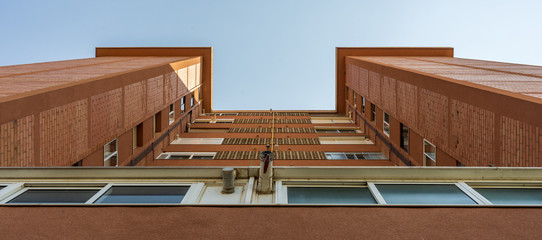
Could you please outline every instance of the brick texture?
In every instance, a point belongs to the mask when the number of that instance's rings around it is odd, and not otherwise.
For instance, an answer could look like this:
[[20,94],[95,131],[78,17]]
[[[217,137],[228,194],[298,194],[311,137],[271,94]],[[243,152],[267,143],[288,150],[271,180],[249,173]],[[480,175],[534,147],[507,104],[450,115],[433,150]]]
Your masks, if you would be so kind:
[[132,126],[142,121],[145,115],[146,111],[146,85],[144,80],[140,82],[134,83],[124,87],[124,123],[125,127]]
[[375,72],[370,71],[369,74],[369,98],[373,103],[377,105],[381,105],[380,96],[380,91],[381,83],[380,74]]
[[382,108],[387,112],[393,115],[397,114],[396,113],[396,81],[395,79],[384,76],[382,83]]
[[177,93],[179,98],[181,96],[188,92],[188,68],[182,68],[177,71],[180,81],[178,81],[178,85],[177,89],[178,93]]
[[187,85],[189,90],[191,91],[196,85],[196,65],[192,65],[188,67],[188,85]]
[[83,99],[75,102],[57,107],[40,113],[40,127],[41,131],[40,140],[40,166],[69,166],[86,156],[88,152],[88,107],[87,100]]
[[417,128],[417,113],[418,109],[417,98],[417,87],[413,85],[400,81],[396,81],[397,89],[397,114],[398,120],[405,124],[409,127],[416,130]]
[[118,88],[98,95],[92,96],[91,101],[91,147],[96,148],[103,145],[111,140],[118,134],[122,127],[122,89]]
[[493,112],[480,108],[455,100],[451,100],[450,118],[450,155],[455,158],[460,160],[464,164],[468,166],[481,166],[498,165],[494,156],[494,131],[495,127],[494,121],[495,115]]
[[504,116],[502,116],[500,121],[502,125],[501,128],[502,133],[501,146],[501,152],[500,165],[514,167],[537,167],[540,155],[540,143],[539,128],[523,122]]
[[164,95],[163,80],[163,75],[161,75],[156,77],[148,79],[146,82],[147,82],[147,114],[153,114],[159,111],[160,109],[164,107],[164,100],[163,93]]
[[424,89],[420,89],[419,113],[419,123],[418,127],[423,136],[438,147],[445,150],[448,149],[448,99],[446,96]]
[[166,105],[168,105],[175,101],[177,97],[177,90],[179,78],[176,72],[172,72],[164,74],[164,92]]
[[7,167],[21,167],[34,166],[33,160],[34,156],[33,140],[33,136],[35,136],[33,129],[34,125],[34,117],[31,115],[0,125],[0,166]]
[[369,72],[368,70],[364,68],[358,67],[359,69],[359,94],[365,97],[369,96],[368,95],[369,77]]

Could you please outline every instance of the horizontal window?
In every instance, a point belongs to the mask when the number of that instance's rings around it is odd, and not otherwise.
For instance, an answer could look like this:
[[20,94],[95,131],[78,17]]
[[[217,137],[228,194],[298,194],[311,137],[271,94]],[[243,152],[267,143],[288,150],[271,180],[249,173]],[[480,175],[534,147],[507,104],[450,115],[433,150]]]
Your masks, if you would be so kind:
[[376,204],[376,201],[370,192],[367,187],[292,187],[288,186],[287,189],[288,199],[288,203],[293,204]]
[[319,140],[321,144],[372,144],[373,142],[369,139],[363,136],[364,137],[319,137]]
[[94,203],[107,204],[115,204],[119,203],[136,204],[151,204],[168,203],[172,204],[177,203],[181,203],[190,186],[112,186],[100,197]]
[[15,197],[7,202],[9,204],[82,204],[86,202],[100,190],[98,189],[85,189],[63,188],[26,188]]
[[311,121],[314,124],[330,124],[347,123],[353,123],[353,121],[348,118],[329,119],[321,118],[312,118]]
[[180,159],[214,159],[216,152],[170,152],[168,153],[163,153],[158,156],[157,159],[173,159],[171,160]]
[[361,160],[366,159],[387,159],[387,158],[383,153],[379,152],[361,152],[357,153],[353,152],[327,152],[326,155],[326,159],[334,160],[353,159],[357,159]]
[[229,131],[229,128],[191,128],[190,127],[189,132],[193,133],[194,132],[218,132],[225,133]]
[[387,204],[429,204],[433,205],[448,204],[476,204],[476,202],[467,195],[454,184],[375,184],[379,192],[385,200]]
[[540,185],[534,186],[506,186],[498,185],[494,186],[490,185],[484,186],[478,186],[474,185],[473,187],[475,191],[482,195],[482,196],[492,204],[499,205],[542,205],[542,189]]
[[214,118],[216,119],[197,119],[193,122],[196,123],[233,123],[234,121],[234,119],[218,119]]
[[216,144],[214,145],[222,144],[223,138],[180,138],[175,140],[170,144]]

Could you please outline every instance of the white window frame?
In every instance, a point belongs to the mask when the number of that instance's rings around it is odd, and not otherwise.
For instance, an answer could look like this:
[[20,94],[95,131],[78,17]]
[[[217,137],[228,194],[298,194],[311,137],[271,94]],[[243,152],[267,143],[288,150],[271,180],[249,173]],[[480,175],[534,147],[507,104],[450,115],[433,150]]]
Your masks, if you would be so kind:
[[[391,129],[389,120],[390,119],[390,115],[388,113],[384,112],[383,113],[383,133],[387,136],[388,136],[389,138]],[[388,122],[386,122],[386,114],[388,117]]]
[[[181,182],[177,183],[109,183],[105,186],[84,204],[103,205],[160,205],[183,204],[191,204],[196,203],[198,195],[200,194],[203,189],[204,183],[202,182],[191,183],[189,182]],[[119,186],[140,186],[144,187],[151,186],[188,186],[189,188],[186,193],[181,202],[177,203],[138,203],[134,204],[130,203],[95,203],[98,199],[104,195],[107,191],[113,187],[117,187]],[[196,194],[196,197],[192,196]]]
[[362,133],[358,128],[352,127],[343,127],[345,128],[337,127],[332,127],[320,126],[316,126],[315,128],[315,132],[317,133],[321,133],[325,134],[327,133],[319,132],[317,131],[335,131],[333,132],[328,132],[331,133],[345,133],[340,131],[355,131],[355,133]]
[[[210,156],[214,157],[212,158],[213,160],[216,155],[216,152],[167,152],[160,154],[157,159],[170,160],[186,160],[193,159],[194,156]],[[173,155],[173,156],[177,155],[188,156],[190,157],[187,159],[173,159],[169,158]]]
[[[357,154],[365,155],[369,155],[378,153],[383,155],[386,156],[383,153],[379,152],[325,152],[326,158],[328,160],[379,160],[381,159],[358,159],[356,155]],[[347,155],[353,154],[355,158],[353,159],[347,159],[349,158],[343,159],[333,159],[327,158],[328,154],[344,154],[345,157],[347,157]],[[386,157],[380,160],[383,160],[387,159]]]
[[170,144],[183,145],[219,145],[223,143],[224,138],[179,138],[175,140]]
[[195,118],[194,123],[232,123],[236,120],[234,119],[196,119]]
[[5,186],[5,187],[0,190],[0,204],[4,203],[5,199],[9,197],[23,188],[24,188],[24,184],[22,183],[0,183],[0,185]]
[[373,144],[373,142],[369,139],[364,136],[321,136],[318,138],[321,144],[341,144],[364,145]]
[[[103,149],[104,151],[104,166],[106,166],[105,163],[110,159],[115,156],[117,157],[117,160],[115,166],[118,166],[118,140],[116,137],[115,139],[111,141],[104,145]],[[105,152],[106,146],[112,143],[113,142],[115,142],[115,151],[110,154],[111,155],[105,156]],[[108,166],[110,166],[109,164]]]
[[[427,159],[428,159],[434,162],[436,167],[436,146],[432,143],[427,140],[428,139],[423,139],[423,151],[424,157],[423,162],[424,166],[427,166]],[[430,145],[435,149],[434,156],[435,157],[431,157],[428,153],[427,155],[426,147],[426,143]]]

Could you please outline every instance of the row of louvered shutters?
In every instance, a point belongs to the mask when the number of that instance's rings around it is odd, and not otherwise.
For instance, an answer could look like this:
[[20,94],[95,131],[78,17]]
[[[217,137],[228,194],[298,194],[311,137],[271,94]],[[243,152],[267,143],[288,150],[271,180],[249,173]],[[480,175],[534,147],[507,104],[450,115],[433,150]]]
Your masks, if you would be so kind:
[[[271,133],[271,128],[231,128],[227,131],[230,133]],[[275,128],[275,133],[315,133],[315,129],[313,128]]]
[[[274,151],[274,159],[279,160],[322,160],[326,159],[325,152],[321,151]],[[220,151],[215,155],[214,159],[223,160],[255,160],[259,159],[260,153],[259,151]]]
[[[298,112],[275,112],[274,115],[277,116],[309,116],[309,114],[308,113]],[[238,113],[238,116],[270,116],[272,115],[271,112],[241,112],[243,113]]]
[[[223,145],[263,145],[270,144],[271,140],[270,138],[225,138],[222,142]],[[320,144],[319,139],[317,138],[277,138],[274,143],[281,145],[316,145]]]
[[[236,124],[268,124],[272,122],[272,119],[235,119],[233,123]],[[276,119],[273,121],[277,124],[311,124],[311,120],[309,119]]]

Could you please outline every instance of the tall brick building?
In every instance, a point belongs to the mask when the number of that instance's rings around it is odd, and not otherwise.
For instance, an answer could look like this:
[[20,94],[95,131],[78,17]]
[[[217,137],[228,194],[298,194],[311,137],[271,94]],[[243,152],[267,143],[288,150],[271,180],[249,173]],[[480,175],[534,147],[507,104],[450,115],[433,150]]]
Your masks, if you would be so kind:
[[242,111],[214,111],[212,107],[212,48],[96,48],[96,58],[0,67],[0,214],[5,217],[0,229],[6,239],[25,238],[171,238],[209,239],[222,238],[310,239],[379,238],[395,239],[424,238],[540,238],[538,219],[542,202],[542,182],[540,171],[542,152],[542,67],[454,58],[452,48],[336,48],[336,109],[317,111]]

